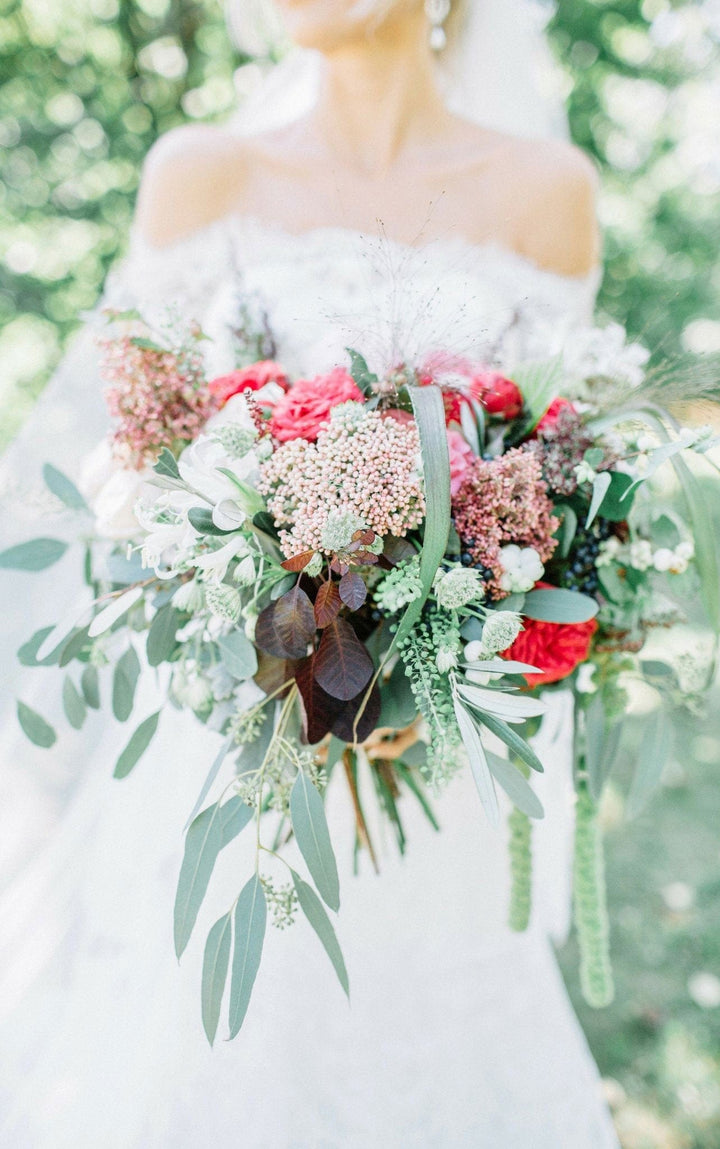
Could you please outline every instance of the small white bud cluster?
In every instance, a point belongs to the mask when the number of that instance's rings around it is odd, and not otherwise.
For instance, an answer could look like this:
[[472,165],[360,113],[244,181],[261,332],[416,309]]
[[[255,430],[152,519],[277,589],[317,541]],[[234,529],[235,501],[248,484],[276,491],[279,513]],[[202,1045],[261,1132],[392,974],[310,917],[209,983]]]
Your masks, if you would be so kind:
[[520,547],[515,544],[508,544],[500,549],[500,560],[503,570],[500,582],[502,589],[512,593],[524,593],[531,590],[544,573],[544,566],[537,551],[531,547]]

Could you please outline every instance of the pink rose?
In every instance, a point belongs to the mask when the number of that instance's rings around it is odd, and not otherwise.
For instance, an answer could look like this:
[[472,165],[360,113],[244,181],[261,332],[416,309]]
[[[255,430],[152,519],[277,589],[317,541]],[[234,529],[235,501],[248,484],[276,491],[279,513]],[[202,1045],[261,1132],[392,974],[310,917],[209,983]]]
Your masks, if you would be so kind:
[[471,448],[460,432],[452,429],[447,431],[447,437],[450,461],[451,487],[451,493],[454,497],[459,490],[467,471],[475,456]]
[[249,390],[255,392],[259,391],[271,383],[277,384],[283,391],[287,391],[290,384],[282,366],[273,360],[264,360],[255,363],[246,368],[235,370],[226,375],[215,378],[207,385],[211,393],[223,406],[233,395]]
[[298,380],[276,405],[271,419],[270,428],[275,438],[283,442],[299,438],[314,442],[322,425],[329,420],[331,409],[347,401],[363,401],[364,397],[352,378],[344,368],[338,367],[326,375],[320,375],[311,380]]
[[517,385],[511,380],[496,372],[489,371],[477,375],[473,381],[473,386],[481,386],[480,400],[484,408],[489,414],[498,416],[506,421],[510,421],[518,416],[522,410],[523,404],[523,397]]
[[568,409],[575,412],[575,407],[573,403],[567,399],[562,397],[556,397],[551,403],[535,428],[536,433],[543,429],[553,427],[557,421],[559,415],[563,410]]

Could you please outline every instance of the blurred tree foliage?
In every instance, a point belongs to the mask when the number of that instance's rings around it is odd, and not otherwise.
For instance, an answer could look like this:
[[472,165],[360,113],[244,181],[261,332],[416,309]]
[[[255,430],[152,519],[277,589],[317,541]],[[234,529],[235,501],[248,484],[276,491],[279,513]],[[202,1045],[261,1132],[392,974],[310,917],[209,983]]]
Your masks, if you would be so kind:
[[[156,136],[181,121],[223,117],[236,101],[233,73],[241,62],[229,45],[219,0],[0,0],[0,260],[0,361],[3,365],[4,438],[21,421],[83,310],[93,305],[109,266],[126,242],[141,160]],[[600,302],[604,310],[667,351],[720,348],[717,222],[720,212],[720,159],[712,138],[717,129],[720,76],[715,42],[720,36],[717,0],[693,3],[664,0],[559,0],[551,25],[552,40],[564,69],[574,139],[598,158],[602,176],[607,272]]]

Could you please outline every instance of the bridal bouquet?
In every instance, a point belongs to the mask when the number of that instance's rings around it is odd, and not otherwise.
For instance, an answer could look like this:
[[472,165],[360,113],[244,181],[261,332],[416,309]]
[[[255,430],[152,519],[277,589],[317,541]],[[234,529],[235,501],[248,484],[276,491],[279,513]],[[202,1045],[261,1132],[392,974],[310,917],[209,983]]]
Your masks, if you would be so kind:
[[[643,656],[648,636],[683,619],[682,604],[699,592],[715,632],[718,627],[718,575],[711,525],[686,454],[704,455],[714,442],[710,430],[680,428],[657,403],[663,386],[643,371],[645,354],[615,328],[579,333],[563,354],[544,361],[491,368],[444,351],[378,377],[355,350],[347,363],[313,379],[291,379],[275,359],[259,359],[218,378],[206,378],[200,329],[155,333],[134,313],[123,313],[105,344],[109,404],[117,428],[85,468],[84,493],[52,466],[44,474],[55,496],[91,520],[85,543],[89,606],[68,625],[40,630],[19,652],[25,666],[78,666],[79,676],[67,671],[62,688],[65,714],[76,729],[101,701],[101,680],[109,674],[112,713],[122,723],[132,716],[139,679],[158,676],[165,693],[161,705],[139,723],[116,763],[115,777],[126,777],[151,743],[163,710],[183,707],[225,739],[190,814],[175,907],[175,944],[179,956],[188,944],[219,853],[252,822],[256,822],[256,868],[206,940],[202,990],[203,1024],[213,1042],[229,973],[229,1035],[242,1026],[261,956],[268,912],[284,926],[298,909],[307,915],[347,992],[347,974],[329,914],[339,909],[339,880],[321,795],[333,770],[344,773],[355,813],[358,844],[376,858],[358,786],[358,768],[370,769],[380,806],[404,849],[400,793],[407,791],[433,821],[432,794],[468,762],[486,814],[497,825],[503,790],[511,808],[512,927],[524,929],[530,913],[531,821],[544,815],[530,778],[544,768],[530,742],[544,710],[543,692],[557,682],[576,693],[575,772],[577,795],[575,902],[585,996],[598,1006],[612,997],[596,804],[618,753],[629,684],[640,677],[660,696],[637,760],[628,806],[636,811],[658,784],[667,754],[667,703],[695,705],[700,691],[680,658]],[[67,546],[56,539],[35,539],[0,555],[3,566],[39,571],[60,558]],[[264,861],[292,838],[308,870],[304,877],[288,864],[286,886],[264,874]],[[23,729],[37,745],[51,746],[56,733],[43,717],[21,702],[18,712]],[[671,465],[684,495],[683,510],[672,500],[664,464]],[[231,780],[213,802],[221,767],[233,755]]]

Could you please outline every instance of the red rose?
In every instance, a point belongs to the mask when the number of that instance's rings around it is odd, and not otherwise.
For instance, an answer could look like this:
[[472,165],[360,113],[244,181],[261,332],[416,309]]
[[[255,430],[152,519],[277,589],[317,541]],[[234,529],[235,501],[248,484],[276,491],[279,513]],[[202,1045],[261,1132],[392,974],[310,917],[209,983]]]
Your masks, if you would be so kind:
[[553,427],[557,421],[559,415],[563,410],[568,409],[575,412],[575,405],[570,401],[562,397],[556,397],[550,404],[535,428],[536,433],[545,428]]
[[523,397],[517,385],[511,380],[495,372],[487,372],[477,376],[473,381],[473,387],[478,386],[482,388],[480,400],[484,408],[489,414],[500,416],[507,422],[519,416],[523,406]]
[[299,438],[314,442],[323,423],[327,422],[331,411],[335,406],[351,400],[362,402],[364,398],[351,376],[344,368],[338,367],[326,375],[321,375],[311,380],[299,380],[275,406],[270,425],[271,433],[282,442]]
[[[587,660],[593,635],[597,628],[597,622],[593,619],[587,622],[575,624],[553,623],[524,618],[524,627],[510,648],[501,653],[501,657],[538,667],[543,673],[524,675],[529,687],[541,686],[556,682],[569,676],[577,666]],[[538,582],[537,588],[552,589],[549,584]]]
[[523,408],[523,397],[516,383],[495,371],[481,367],[465,358],[438,353],[428,360],[420,377],[422,382],[436,382],[443,391],[447,423],[461,422],[461,405],[475,398],[488,413],[508,421],[517,417]]
[[215,378],[208,385],[210,391],[219,401],[222,406],[234,395],[249,390],[254,392],[259,391],[269,384],[274,383],[281,387],[283,391],[287,391],[290,384],[281,365],[271,360],[264,360],[255,363],[246,368],[233,371],[226,375]]

